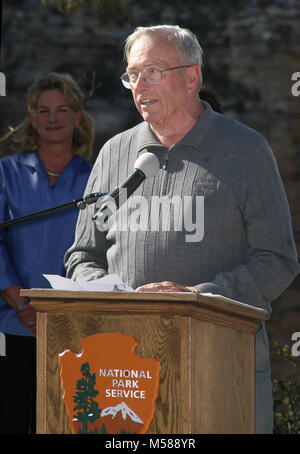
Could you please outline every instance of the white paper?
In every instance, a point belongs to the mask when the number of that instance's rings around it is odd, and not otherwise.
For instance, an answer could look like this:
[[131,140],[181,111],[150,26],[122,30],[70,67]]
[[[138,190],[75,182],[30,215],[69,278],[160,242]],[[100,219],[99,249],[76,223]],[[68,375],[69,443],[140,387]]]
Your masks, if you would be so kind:
[[234,302],[240,304],[244,306],[246,304],[237,301],[230,298],[228,298],[222,295],[209,293],[200,293],[201,295],[210,297],[215,298],[216,298],[229,301],[232,302]]
[[93,280],[89,281],[76,282],[70,279],[63,277],[59,275],[43,274],[43,276],[50,282],[52,289],[63,290],[74,290],[97,291],[135,291],[130,287],[126,286],[122,281],[118,275],[112,274],[106,275],[98,279]]
[[264,309],[254,306],[244,303],[238,301],[230,298],[228,298],[222,295],[209,293],[201,293],[201,295],[210,297],[215,298],[221,299],[222,300],[231,302],[244,307],[246,306],[249,307],[255,307],[255,309],[264,312]]

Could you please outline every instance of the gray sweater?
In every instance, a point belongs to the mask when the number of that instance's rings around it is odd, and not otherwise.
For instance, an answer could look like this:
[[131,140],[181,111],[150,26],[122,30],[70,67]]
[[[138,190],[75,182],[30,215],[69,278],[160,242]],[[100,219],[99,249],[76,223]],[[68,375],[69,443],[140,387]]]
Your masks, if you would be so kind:
[[[272,152],[262,135],[226,116],[213,112],[209,105],[203,101],[205,111],[195,125],[183,139],[168,150],[158,142],[147,123],[143,122],[135,127],[114,137],[105,144],[98,157],[86,188],[86,194],[97,192],[103,193],[111,191],[124,182],[128,175],[132,173],[135,161],[140,154],[146,151],[154,153],[161,163],[161,169],[155,177],[145,180],[128,202],[133,201],[130,207],[124,205],[110,217],[107,233],[98,228],[92,219],[99,207],[92,205],[80,213],[77,225],[75,242],[66,254],[65,261],[68,277],[78,281],[95,279],[108,272],[118,274],[126,284],[134,288],[147,283],[169,280],[188,286],[197,286],[200,291],[223,295],[236,300],[271,311],[271,304],[292,282],[300,270],[297,260],[287,199]],[[272,433],[273,415],[268,337],[264,322],[255,339],[255,433]],[[127,223],[117,220],[127,213]],[[141,202],[139,207],[137,194]],[[164,204],[156,205],[163,200]]]
[[[79,281],[97,278],[108,272],[118,274],[126,284],[134,288],[146,283],[168,280],[189,286],[197,286],[200,291],[215,293],[271,311],[270,303],[280,295],[291,283],[299,271],[292,231],[289,209],[285,193],[273,155],[266,141],[261,134],[224,115],[216,113],[204,101],[205,111],[196,124],[182,140],[167,150],[153,135],[148,123],[144,122],[114,137],[105,144],[98,157],[86,188],[86,193],[111,191],[122,183],[132,171],[137,157],[145,151],[153,152],[161,161],[161,169],[155,177],[144,181],[132,197],[133,206],[128,210],[128,206],[123,205],[119,213],[112,216],[106,232],[100,231],[91,219],[99,207],[93,204],[79,214],[75,242],[66,255],[67,276]],[[134,221],[133,228],[120,227],[117,220],[125,211]],[[136,195],[142,196],[139,208]]]

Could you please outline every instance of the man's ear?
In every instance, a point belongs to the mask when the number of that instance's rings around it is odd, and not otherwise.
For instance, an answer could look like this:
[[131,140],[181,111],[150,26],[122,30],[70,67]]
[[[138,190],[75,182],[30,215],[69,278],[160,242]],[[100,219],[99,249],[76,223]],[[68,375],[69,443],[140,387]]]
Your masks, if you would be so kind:
[[201,72],[201,68],[200,66],[195,64],[189,68],[188,67],[187,82],[187,86],[188,90],[198,90],[199,83],[200,79]]

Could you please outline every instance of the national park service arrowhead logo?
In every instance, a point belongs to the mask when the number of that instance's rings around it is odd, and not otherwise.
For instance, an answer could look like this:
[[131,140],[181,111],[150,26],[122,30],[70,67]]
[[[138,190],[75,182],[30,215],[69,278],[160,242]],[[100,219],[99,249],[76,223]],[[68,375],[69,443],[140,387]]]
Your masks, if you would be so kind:
[[78,355],[68,350],[58,356],[61,367],[61,378],[64,391],[63,397],[68,412],[72,433],[131,434],[146,433],[155,414],[155,401],[158,394],[160,366],[159,360],[144,358],[134,352],[138,344],[132,336],[126,336],[119,332],[97,334],[80,340],[83,351]]

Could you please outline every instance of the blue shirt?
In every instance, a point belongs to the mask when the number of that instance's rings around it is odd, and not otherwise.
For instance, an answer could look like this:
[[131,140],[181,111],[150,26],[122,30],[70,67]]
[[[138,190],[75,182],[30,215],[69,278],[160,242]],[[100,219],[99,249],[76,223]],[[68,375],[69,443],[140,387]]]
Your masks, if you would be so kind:
[[[10,286],[18,284],[25,288],[46,288],[51,286],[41,274],[58,274],[64,276],[65,272],[63,261],[64,254],[73,242],[78,210],[75,206],[60,212],[51,214],[5,228],[0,228],[0,292]],[[23,152],[16,155],[8,156],[0,160],[0,222],[16,218],[70,202],[83,196],[92,165],[82,158],[75,156],[61,174],[53,187],[44,167],[36,152]],[[21,335],[32,335],[19,321],[15,312],[0,295],[0,332]]]

